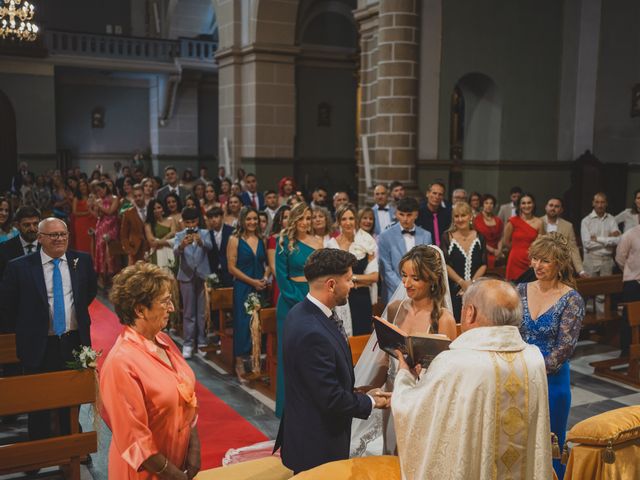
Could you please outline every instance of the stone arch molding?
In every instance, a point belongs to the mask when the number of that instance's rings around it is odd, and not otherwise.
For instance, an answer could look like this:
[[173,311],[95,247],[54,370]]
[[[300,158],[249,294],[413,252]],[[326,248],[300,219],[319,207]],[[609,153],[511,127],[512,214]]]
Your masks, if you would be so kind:
[[472,72],[464,75],[458,80],[457,85],[463,93],[465,105],[464,143],[463,158],[475,160],[499,160],[500,156],[502,109],[502,98],[498,87],[493,79],[484,73]]

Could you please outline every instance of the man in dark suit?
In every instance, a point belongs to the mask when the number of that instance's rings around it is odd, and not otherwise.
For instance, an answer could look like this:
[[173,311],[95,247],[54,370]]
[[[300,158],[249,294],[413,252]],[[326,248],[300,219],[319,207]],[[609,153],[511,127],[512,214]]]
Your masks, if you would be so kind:
[[184,206],[187,196],[191,193],[189,189],[184,186],[179,184],[177,169],[173,166],[167,166],[164,170],[166,184],[156,192],[156,198],[164,204],[166,198],[169,193],[176,193]]
[[425,199],[421,202],[417,219],[416,224],[429,232],[435,245],[440,246],[442,235],[449,227],[451,223],[451,209],[443,205],[443,201],[445,193],[445,185],[439,182],[434,182],[428,186]]
[[7,265],[11,260],[36,251],[39,245],[37,241],[38,225],[40,221],[40,213],[36,208],[25,206],[18,209],[14,217],[14,221],[19,231],[19,235],[1,244],[0,245],[0,278],[1,278]]
[[244,178],[245,185],[247,190],[242,192],[241,196],[243,205],[247,206],[251,206],[257,210],[260,211],[264,210],[265,206],[265,201],[263,193],[257,191],[258,187],[256,174],[251,173],[247,173]]
[[218,207],[214,207],[206,212],[206,221],[213,247],[208,253],[209,261],[211,272],[217,274],[223,287],[231,287],[233,280],[228,270],[227,257],[227,246],[229,238],[234,231],[233,227],[224,223],[222,209]]
[[349,292],[353,287],[352,268],[356,263],[356,258],[350,253],[337,249],[318,249],[308,258],[303,271],[309,284],[309,293],[306,298],[291,309],[285,320],[283,340],[285,391],[286,402],[274,450],[280,448],[283,464],[297,473],[328,462],[347,459],[349,455],[352,418],[367,419],[373,408],[388,408],[390,401],[390,393],[374,389],[365,394],[354,391],[354,375],[351,352],[342,322],[332,312],[333,307],[347,304]]
[[[66,370],[66,362],[73,360],[73,350],[79,349],[81,345],[91,346],[89,307],[96,295],[97,281],[91,257],[83,253],[68,251],[68,232],[66,224],[58,218],[46,218],[38,226],[38,240],[41,245],[40,251],[14,259],[7,265],[0,290],[0,311],[4,318],[10,319],[15,325],[17,354],[27,374]],[[50,411],[34,412],[29,415],[29,435],[32,440],[50,437]],[[69,409],[61,409],[59,415],[61,433],[69,433]]]

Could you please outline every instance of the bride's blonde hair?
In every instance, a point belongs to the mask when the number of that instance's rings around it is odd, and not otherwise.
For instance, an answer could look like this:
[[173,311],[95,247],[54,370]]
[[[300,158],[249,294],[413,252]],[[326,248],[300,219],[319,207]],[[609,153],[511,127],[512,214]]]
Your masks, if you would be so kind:
[[433,300],[433,308],[431,312],[431,328],[434,334],[438,332],[439,320],[442,313],[447,287],[444,281],[444,267],[439,252],[434,248],[424,245],[419,245],[414,247],[402,257],[399,263],[399,270],[401,271],[403,266],[406,262],[410,261],[417,276],[422,280],[429,284],[428,296]]

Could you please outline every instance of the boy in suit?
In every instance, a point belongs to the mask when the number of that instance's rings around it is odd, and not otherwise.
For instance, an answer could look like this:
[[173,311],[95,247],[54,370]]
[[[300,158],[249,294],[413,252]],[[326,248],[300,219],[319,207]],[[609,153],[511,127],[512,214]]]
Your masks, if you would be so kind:
[[217,274],[223,287],[232,287],[233,279],[228,270],[227,257],[227,246],[229,238],[233,232],[234,228],[223,222],[223,210],[218,207],[214,207],[206,212],[206,223],[209,230],[209,234],[212,245],[212,249],[208,252],[209,264],[211,272]]
[[196,209],[187,207],[182,210],[182,219],[185,229],[177,233],[175,239],[174,254],[179,260],[179,269],[177,277],[183,302],[183,334],[184,342],[182,354],[184,358],[191,358],[195,343],[199,349],[207,346],[205,331],[205,279],[211,272],[209,265],[208,253],[212,248],[212,243],[208,230],[198,229],[199,216]]
[[431,233],[415,225],[419,207],[417,200],[411,197],[405,197],[396,204],[396,216],[397,222],[379,235],[378,240],[378,251],[380,266],[380,271],[383,277],[383,298],[386,303],[392,296],[401,281],[398,271],[398,265],[403,255],[416,245],[432,243]]

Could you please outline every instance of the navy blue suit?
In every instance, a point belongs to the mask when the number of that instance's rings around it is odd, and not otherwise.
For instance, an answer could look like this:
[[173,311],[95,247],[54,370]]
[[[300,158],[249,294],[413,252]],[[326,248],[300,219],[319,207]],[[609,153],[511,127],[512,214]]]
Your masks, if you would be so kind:
[[[264,210],[266,206],[263,193],[259,192],[254,193],[256,196],[257,210],[260,211]],[[251,195],[249,192],[245,191],[241,193],[241,198],[244,206],[253,206],[251,200]]]
[[353,391],[355,379],[350,348],[333,321],[316,306],[306,298],[290,310],[285,321],[283,339],[283,355],[286,401],[275,448],[281,447],[282,463],[295,472],[303,471],[328,462],[347,459],[349,455],[352,418],[367,419],[372,409],[372,400],[367,396]]
[[[17,355],[26,368],[35,369],[40,367],[45,355],[50,323],[50,312],[40,251],[14,259],[9,262],[5,270],[0,295],[0,308],[5,319],[15,326]],[[88,308],[97,293],[97,281],[91,257],[87,254],[67,250],[66,255],[68,261],[70,277],[73,290],[74,302],[80,344],[90,346],[90,320]]]
[[222,229],[221,244],[219,250],[217,246],[213,230],[209,230],[209,235],[211,239],[212,248],[208,253],[208,255],[211,272],[217,274],[223,287],[231,287],[233,283],[233,279],[228,270],[227,249],[228,239],[234,231],[234,228],[227,224],[223,224]]

